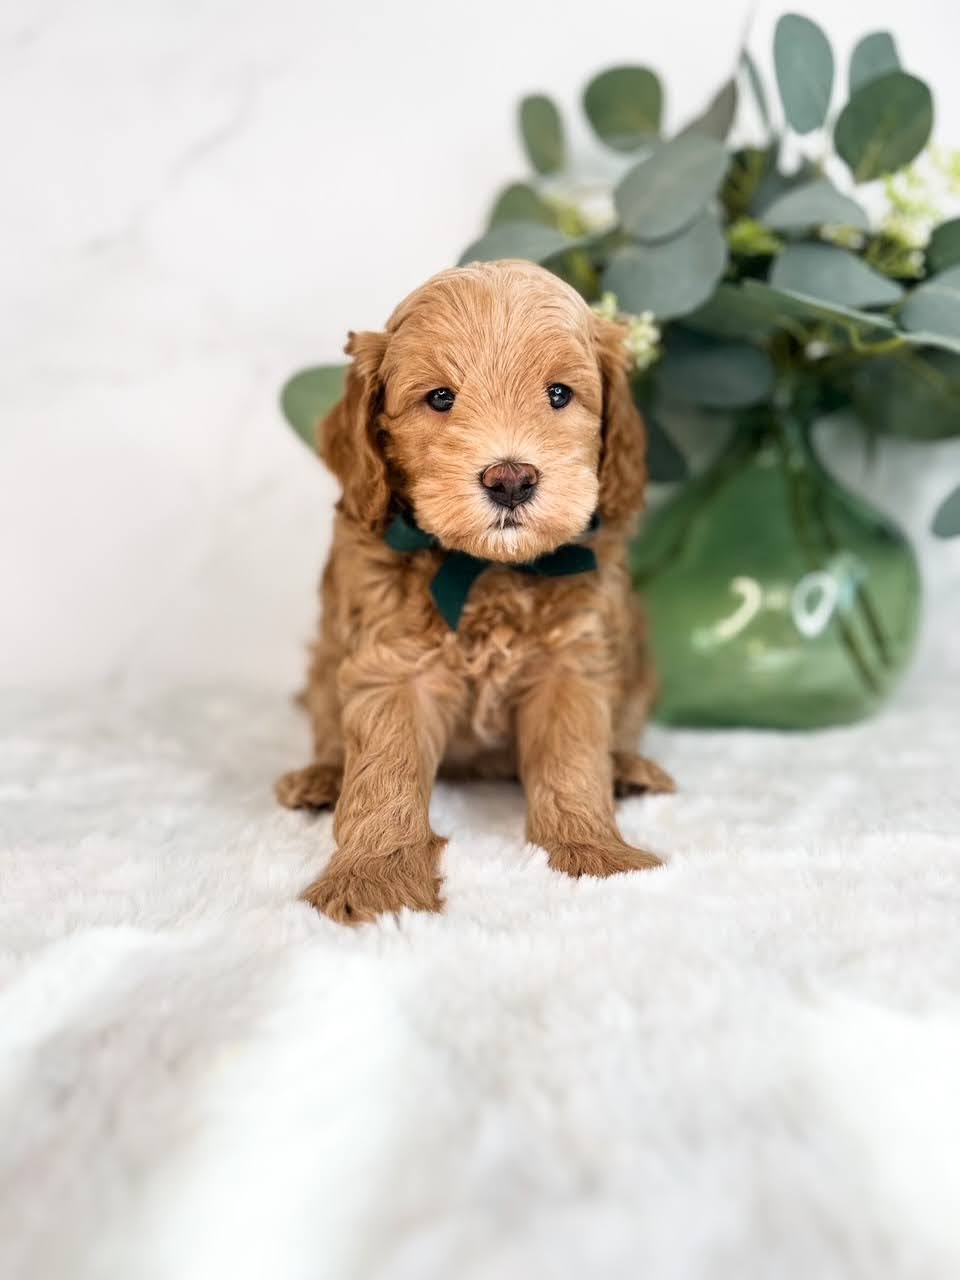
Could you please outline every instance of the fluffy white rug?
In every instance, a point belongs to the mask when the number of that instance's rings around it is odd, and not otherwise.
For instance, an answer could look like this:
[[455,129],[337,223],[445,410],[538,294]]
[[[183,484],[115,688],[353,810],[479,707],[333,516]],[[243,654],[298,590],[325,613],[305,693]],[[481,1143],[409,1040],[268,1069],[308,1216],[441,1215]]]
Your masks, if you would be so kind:
[[446,916],[406,918],[351,932],[317,917],[293,899],[331,849],[330,824],[274,808],[270,779],[305,758],[305,728],[280,695],[211,690],[138,700],[105,692],[74,699],[6,698],[3,708],[0,930],[0,1274],[7,1280],[360,1280],[618,1280],[728,1277],[788,1280],[947,1280],[960,1274],[960,888],[956,664],[927,662],[885,715],[866,726],[812,736],[654,732],[650,748],[684,785],[677,797],[625,803],[621,821],[628,835],[671,856],[664,871],[616,881],[572,883],[548,872],[542,852],[523,846],[520,792],[507,786],[439,787],[434,825],[449,836]]

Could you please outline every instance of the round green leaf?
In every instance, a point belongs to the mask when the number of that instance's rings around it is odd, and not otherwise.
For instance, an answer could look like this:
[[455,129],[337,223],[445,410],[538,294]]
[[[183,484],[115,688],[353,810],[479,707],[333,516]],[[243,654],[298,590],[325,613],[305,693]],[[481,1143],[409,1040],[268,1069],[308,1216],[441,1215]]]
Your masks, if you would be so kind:
[[867,82],[889,72],[899,70],[901,65],[893,38],[889,32],[879,31],[864,36],[856,45],[851,56],[849,71],[849,87],[851,93]]
[[777,81],[787,121],[798,134],[806,134],[823,125],[830,105],[834,75],[834,59],[828,39],[820,27],[809,19],[797,14],[788,13],[781,17],[776,26],[774,42],[774,58]]
[[631,235],[643,241],[658,241],[674,234],[693,221],[717,191],[727,168],[728,154],[722,144],[712,139],[691,133],[659,146],[650,156],[629,170],[615,190],[614,199],[622,224]]
[[937,511],[932,526],[933,533],[942,538],[948,538],[960,535],[960,486],[958,486],[944,500]]
[[901,168],[911,162],[928,143],[933,123],[933,101],[928,85],[917,78],[900,71],[894,71],[867,82],[855,91],[836,122],[834,137],[836,149],[858,182],[869,181]]
[[748,212],[753,216],[762,218],[763,212],[777,199],[788,192],[816,180],[820,175],[815,165],[808,161],[802,161],[797,169],[789,173],[778,169],[775,154],[759,182],[750,201]]
[[657,380],[662,393],[672,399],[690,402],[714,409],[742,408],[762,402],[772,394],[775,381],[775,368],[765,350],[745,342],[722,340],[674,328],[667,336],[663,355],[657,366]]
[[530,95],[521,101],[519,109],[519,121],[521,134],[526,152],[534,169],[541,174],[552,174],[561,170],[565,162],[565,148],[563,126],[559,111],[551,99],[543,95]]
[[931,272],[940,272],[960,263],[960,218],[955,218],[940,225],[932,233],[926,252],[927,263]]
[[801,231],[824,225],[851,227],[866,231],[870,226],[867,214],[859,204],[837,190],[829,180],[822,178],[796,187],[775,199],[764,210],[760,218],[767,226],[778,231]]
[[522,183],[514,183],[503,189],[498,196],[491,211],[488,222],[490,227],[503,222],[530,221],[548,225],[555,225],[553,209],[529,185]]
[[570,248],[576,247],[578,242],[571,240],[555,228],[527,221],[499,222],[463,252],[458,265],[462,265],[476,261],[493,261],[512,258],[527,259],[538,263]]
[[735,79],[729,79],[719,90],[702,113],[691,121],[681,132],[680,136],[690,133],[695,133],[724,142],[732,126],[736,114],[738,99],[737,85]]
[[798,243],[788,245],[775,260],[770,276],[770,283],[774,288],[790,290],[827,303],[856,308],[891,305],[899,300],[903,292],[900,286],[872,269],[852,252],[830,245]]
[[941,335],[953,341],[960,341],[960,264],[926,281],[912,290],[902,308],[899,317],[901,324],[908,330],[933,336]]
[[725,267],[727,251],[725,238],[715,216],[706,212],[682,233],[673,239],[652,245],[636,244],[616,250],[611,257],[603,278],[603,288],[614,291],[623,310],[635,313],[651,310],[661,321],[683,315],[702,304],[711,294]]
[[286,419],[303,441],[313,450],[316,446],[316,431],[320,422],[343,396],[347,365],[326,365],[306,369],[293,376],[284,386],[281,393],[281,408]]
[[600,73],[586,87],[583,100],[584,110],[597,136],[610,147],[619,151],[635,150],[659,134],[662,114],[662,91],[659,79],[653,71],[641,66],[622,66]]
[[960,356],[947,351],[907,352],[902,354],[876,357],[858,363],[853,371],[851,393],[858,413],[867,426],[876,431],[921,440],[949,438],[960,434]]
[[764,338],[781,325],[782,319],[778,309],[765,295],[755,296],[736,284],[721,282],[706,303],[684,318],[685,326],[713,336],[733,338]]
[[751,299],[768,307],[780,323],[794,321],[814,325],[830,322],[845,329],[854,329],[860,337],[871,341],[889,338],[895,330],[892,320],[886,315],[866,311],[812,297],[802,292],[776,288],[762,281],[746,279],[740,287]]
[[948,335],[921,330],[915,331],[900,330],[899,336],[905,345],[917,348],[931,348],[944,351],[948,351],[960,355],[960,337],[952,337]]

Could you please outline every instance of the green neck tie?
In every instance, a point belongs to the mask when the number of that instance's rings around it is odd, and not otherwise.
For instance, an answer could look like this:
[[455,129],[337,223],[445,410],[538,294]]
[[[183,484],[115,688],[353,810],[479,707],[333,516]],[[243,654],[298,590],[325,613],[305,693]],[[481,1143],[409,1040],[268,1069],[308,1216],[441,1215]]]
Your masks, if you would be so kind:
[[[504,562],[481,559],[460,551],[448,551],[431,584],[431,594],[442,616],[452,630],[456,630],[474,581],[490,565]],[[567,544],[532,561],[508,566],[518,572],[547,577],[567,576],[597,570],[597,557],[591,548],[577,544]],[[396,552],[410,553],[427,549],[443,549],[436,537],[423,531],[407,516],[398,513],[385,533],[385,543]],[[594,515],[587,530],[591,532],[599,526],[599,517]]]

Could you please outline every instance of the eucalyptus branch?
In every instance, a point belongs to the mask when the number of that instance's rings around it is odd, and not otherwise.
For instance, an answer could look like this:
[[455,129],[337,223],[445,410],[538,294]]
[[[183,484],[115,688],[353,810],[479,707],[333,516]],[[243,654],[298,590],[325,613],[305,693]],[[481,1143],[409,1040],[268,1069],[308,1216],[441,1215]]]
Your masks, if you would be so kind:
[[851,324],[844,324],[843,327],[848,336],[852,349],[857,355],[872,356],[884,355],[907,348],[909,344],[901,334],[897,334],[890,338],[874,342],[864,342],[861,338],[856,326]]

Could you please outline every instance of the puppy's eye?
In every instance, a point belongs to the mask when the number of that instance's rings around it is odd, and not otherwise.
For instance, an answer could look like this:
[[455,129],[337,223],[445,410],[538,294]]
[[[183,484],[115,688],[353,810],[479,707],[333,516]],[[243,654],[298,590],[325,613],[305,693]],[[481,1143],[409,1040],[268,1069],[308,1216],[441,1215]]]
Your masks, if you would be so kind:
[[554,409],[560,409],[564,407],[569,403],[573,396],[573,390],[564,384],[556,383],[550,384],[547,388],[547,394],[551,404]]
[[437,412],[444,413],[448,412],[453,406],[455,399],[454,393],[448,388],[440,388],[429,391],[425,398],[428,405]]

